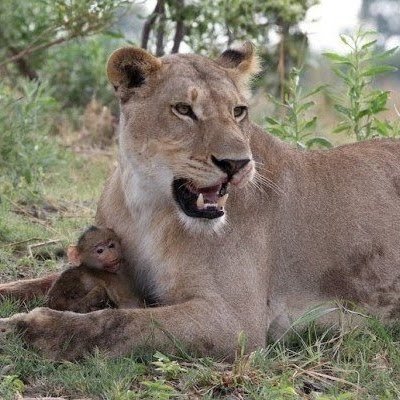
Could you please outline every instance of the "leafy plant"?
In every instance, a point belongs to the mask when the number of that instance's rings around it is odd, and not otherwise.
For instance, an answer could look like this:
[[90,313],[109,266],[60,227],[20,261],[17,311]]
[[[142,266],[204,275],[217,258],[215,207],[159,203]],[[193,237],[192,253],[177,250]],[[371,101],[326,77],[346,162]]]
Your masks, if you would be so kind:
[[310,97],[320,92],[324,88],[324,84],[304,94],[299,82],[299,78],[300,70],[293,68],[290,75],[284,102],[280,102],[270,95],[270,99],[282,110],[283,116],[279,119],[268,117],[266,119],[266,129],[271,133],[293,144],[299,148],[308,149],[315,146],[325,148],[333,147],[331,143],[328,139],[314,135],[317,121],[317,116],[308,117],[308,113],[311,107],[315,105],[314,101],[310,100]]
[[180,366],[177,361],[174,361],[160,352],[156,352],[154,355],[155,361],[152,362],[153,365],[156,366],[156,370],[164,375],[168,379],[175,379],[181,374],[187,371],[187,369]]
[[[49,50],[49,56],[46,61],[42,63],[41,75],[48,77],[49,84],[54,90],[54,96],[63,106],[70,107],[84,107],[94,97],[101,101],[103,105],[111,104],[114,99],[113,93],[109,86],[104,67],[110,54],[117,46],[113,40],[104,35],[97,35],[96,37],[73,41]],[[85,62],[78,62],[82,57],[85,53]]]
[[29,3],[29,7],[25,2],[15,2],[11,0],[1,0],[0,5],[0,13],[2,17],[2,22],[0,30],[0,65],[7,64],[13,62],[21,75],[28,76],[32,79],[37,77],[36,69],[46,60],[46,49],[77,38],[85,37],[108,30],[115,19],[115,11],[122,5],[130,2],[126,0],[56,0],[52,1],[46,0],[37,0]]
[[1,379],[0,386],[0,391],[3,395],[5,400],[10,399],[10,400],[16,398],[24,389],[24,384],[21,379],[20,380],[18,376],[12,375],[6,375]]
[[142,381],[141,383],[146,389],[145,393],[141,395],[141,398],[152,399],[167,400],[172,398],[176,398],[177,393],[172,386],[168,384],[165,380],[161,379],[154,381]]
[[61,157],[57,144],[49,136],[52,124],[50,120],[51,114],[57,110],[57,103],[49,94],[48,87],[43,83],[21,80],[17,82],[17,87],[11,88],[4,84],[0,84],[0,100],[2,104],[0,111],[0,181],[3,191],[9,186],[16,188],[27,189],[32,192],[39,192],[41,183],[45,173],[48,173],[51,167],[58,163]]
[[349,54],[343,55],[336,53],[324,53],[325,57],[335,64],[333,70],[344,84],[345,91],[334,96],[335,102],[334,106],[343,119],[334,130],[335,133],[344,132],[350,135],[354,135],[357,141],[368,139],[381,136],[386,137],[396,134],[394,127],[388,122],[379,119],[377,115],[385,110],[389,96],[389,91],[373,89],[372,82],[380,74],[397,70],[392,66],[386,64],[388,58],[395,53],[398,47],[382,52],[376,52],[376,32],[359,30],[354,36],[343,35],[339,36],[349,50]]

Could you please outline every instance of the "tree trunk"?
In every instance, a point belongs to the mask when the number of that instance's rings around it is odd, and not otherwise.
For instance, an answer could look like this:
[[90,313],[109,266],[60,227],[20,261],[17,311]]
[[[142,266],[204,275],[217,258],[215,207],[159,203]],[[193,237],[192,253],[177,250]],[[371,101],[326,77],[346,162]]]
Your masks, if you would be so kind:
[[165,0],[160,0],[159,3],[160,3],[159,22],[157,29],[156,40],[156,56],[160,56],[164,55],[164,45],[165,25],[166,21],[165,8]]
[[153,12],[150,15],[146,21],[143,27],[142,32],[141,46],[143,49],[147,49],[150,36],[150,34],[159,15],[163,7],[165,7],[164,0],[158,0]]
[[279,84],[279,88],[278,88],[281,100],[284,101],[285,95],[285,87],[288,75],[287,66],[287,55],[288,57],[287,51],[286,42],[289,32],[289,25],[283,23],[281,26],[281,37],[279,45],[279,59],[278,64]]
[[184,17],[182,13],[183,8],[184,10],[185,3],[184,5],[184,0],[176,0],[176,5],[178,12],[176,23],[175,33],[171,53],[178,53],[180,45],[186,32],[186,30],[184,22]]

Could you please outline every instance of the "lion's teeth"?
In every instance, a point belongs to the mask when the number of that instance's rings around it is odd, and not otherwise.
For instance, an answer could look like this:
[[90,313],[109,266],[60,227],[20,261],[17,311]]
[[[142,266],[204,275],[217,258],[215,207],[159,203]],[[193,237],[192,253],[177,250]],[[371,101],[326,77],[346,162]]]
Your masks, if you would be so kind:
[[225,195],[219,198],[217,203],[220,208],[224,208],[229,195],[227,192]]
[[198,209],[203,209],[204,207],[204,198],[202,193],[200,193],[197,200],[196,204]]

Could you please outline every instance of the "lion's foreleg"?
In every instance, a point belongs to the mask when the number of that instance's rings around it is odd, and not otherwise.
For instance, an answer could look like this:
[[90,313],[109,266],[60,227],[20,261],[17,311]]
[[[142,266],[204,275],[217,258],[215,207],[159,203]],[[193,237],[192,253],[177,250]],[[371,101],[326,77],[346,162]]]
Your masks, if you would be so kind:
[[53,273],[53,274],[40,278],[28,279],[16,281],[0,284],[0,299],[3,297],[9,297],[25,301],[33,299],[40,296],[46,295],[52,285],[57,279],[61,273]]
[[[193,350],[203,355],[213,355],[233,357],[237,344],[238,336],[242,330],[240,325],[228,310],[220,304],[216,307],[204,300],[192,300],[185,303],[169,306],[143,309],[107,309],[85,314],[55,311],[47,308],[38,308],[27,314],[18,314],[8,319],[0,320],[0,329],[5,331],[16,330],[22,333],[24,340],[43,353],[47,357],[55,359],[75,359],[94,350],[96,347],[112,356],[127,355],[135,351],[148,348],[174,353],[178,352],[182,349],[188,349]],[[250,342],[251,349],[260,344]]]

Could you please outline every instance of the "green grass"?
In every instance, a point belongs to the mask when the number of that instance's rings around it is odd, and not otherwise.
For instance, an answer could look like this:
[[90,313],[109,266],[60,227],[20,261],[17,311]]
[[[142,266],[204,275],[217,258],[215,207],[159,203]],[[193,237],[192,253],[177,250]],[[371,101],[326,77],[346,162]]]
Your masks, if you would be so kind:
[[[181,358],[172,358],[157,352],[144,358],[126,357],[110,360],[98,353],[79,362],[51,362],[26,349],[17,337],[10,338],[2,347],[0,353],[0,399],[13,399],[17,392],[30,396],[65,396],[69,398],[87,397],[93,399],[165,399],[186,398],[289,399],[394,399],[400,396],[399,378],[400,368],[400,353],[396,340],[400,326],[386,327],[372,319],[366,327],[345,332],[318,332],[311,326],[301,335],[289,344],[275,344],[248,356],[238,356],[234,363],[230,364],[209,359]],[[0,309],[0,316],[9,315],[19,310],[20,305],[5,300]]]
[[[0,205],[0,279],[4,281],[24,277],[36,276],[50,270],[57,268],[61,261],[57,256],[66,245],[75,241],[78,234],[87,225],[93,223],[96,203],[105,180],[112,166],[112,158],[101,156],[94,158],[75,158],[70,153],[66,158],[66,162],[54,169],[43,185],[40,196],[34,195],[30,200],[24,188],[22,197],[17,190],[2,195]],[[50,241],[56,242],[46,245]]]

